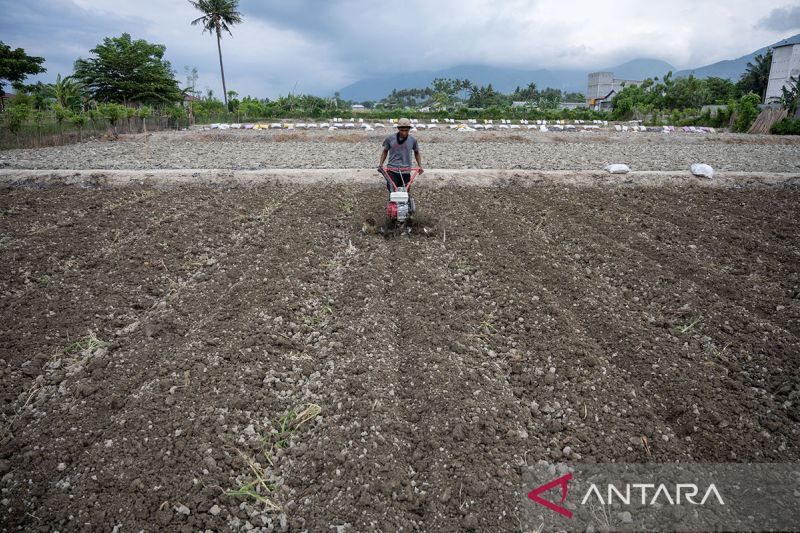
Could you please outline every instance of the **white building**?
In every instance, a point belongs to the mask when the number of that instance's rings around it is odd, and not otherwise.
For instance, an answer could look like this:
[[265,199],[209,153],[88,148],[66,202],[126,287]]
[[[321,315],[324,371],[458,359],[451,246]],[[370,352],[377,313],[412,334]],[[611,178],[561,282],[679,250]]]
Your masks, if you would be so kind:
[[800,37],[797,36],[780,42],[773,47],[773,54],[768,84],[765,96],[765,103],[769,103],[781,97],[783,87],[789,86],[791,77],[800,77]]
[[643,80],[627,80],[615,78],[613,72],[595,72],[588,75],[588,89],[586,95],[586,104],[591,108],[605,107],[610,105],[610,100],[613,95],[620,92],[624,86],[637,86],[641,84]]

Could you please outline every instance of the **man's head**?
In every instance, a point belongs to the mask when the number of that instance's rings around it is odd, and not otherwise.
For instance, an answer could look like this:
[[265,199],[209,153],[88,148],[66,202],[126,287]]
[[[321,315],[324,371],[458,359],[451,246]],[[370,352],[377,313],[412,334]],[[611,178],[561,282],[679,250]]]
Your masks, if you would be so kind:
[[411,128],[411,123],[409,119],[405,118],[400,118],[398,121],[397,126],[400,137],[403,138],[407,137]]

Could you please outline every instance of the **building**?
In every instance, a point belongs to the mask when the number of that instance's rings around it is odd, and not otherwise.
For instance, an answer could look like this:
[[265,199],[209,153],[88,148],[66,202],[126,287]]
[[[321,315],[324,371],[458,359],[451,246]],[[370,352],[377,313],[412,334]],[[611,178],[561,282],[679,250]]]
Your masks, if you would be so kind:
[[767,89],[765,95],[765,104],[779,99],[782,95],[782,88],[790,85],[790,77],[800,78],[800,35],[780,42],[773,47],[773,54]]
[[182,104],[184,108],[192,108],[192,107],[195,102],[199,102],[201,99],[197,97],[190,94],[186,94],[183,99]]
[[361,104],[355,104],[351,106],[351,110],[355,112],[359,112],[364,111],[366,110],[365,106]]
[[627,80],[615,78],[613,72],[595,72],[588,75],[588,87],[586,95],[586,105],[591,108],[597,110],[610,108],[610,103],[613,95],[621,91],[624,86],[637,86],[641,84],[643,80]]
[[1,92],[0,93],[0,110],[4,110],[6,106],[16,95],[12,93],[8,93],[3,91]]
[[583,102],[561,102],[558,106],[560,110],[567,110],[567,109],[571,110],[585,108],[588,106]]

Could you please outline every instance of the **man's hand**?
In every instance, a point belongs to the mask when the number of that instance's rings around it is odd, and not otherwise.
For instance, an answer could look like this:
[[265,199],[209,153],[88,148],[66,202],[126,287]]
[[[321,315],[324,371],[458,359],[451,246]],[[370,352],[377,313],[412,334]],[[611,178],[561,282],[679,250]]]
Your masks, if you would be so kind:
[[424,169],[423,168],[419,168],[419,170],[418,174],[421,175],[424,171]]

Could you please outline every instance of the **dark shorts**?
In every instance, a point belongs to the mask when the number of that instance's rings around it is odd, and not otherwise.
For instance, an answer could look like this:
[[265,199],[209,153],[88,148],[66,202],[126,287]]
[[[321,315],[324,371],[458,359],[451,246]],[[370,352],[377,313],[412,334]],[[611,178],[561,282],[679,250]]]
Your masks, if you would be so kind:
[[[397,187],[404,187],[409,182],[411,178],[411,173],[407,172],[387,171],[389,176]],[[387,181],[386,185],[388,190],[391,192],[394,190]]]

